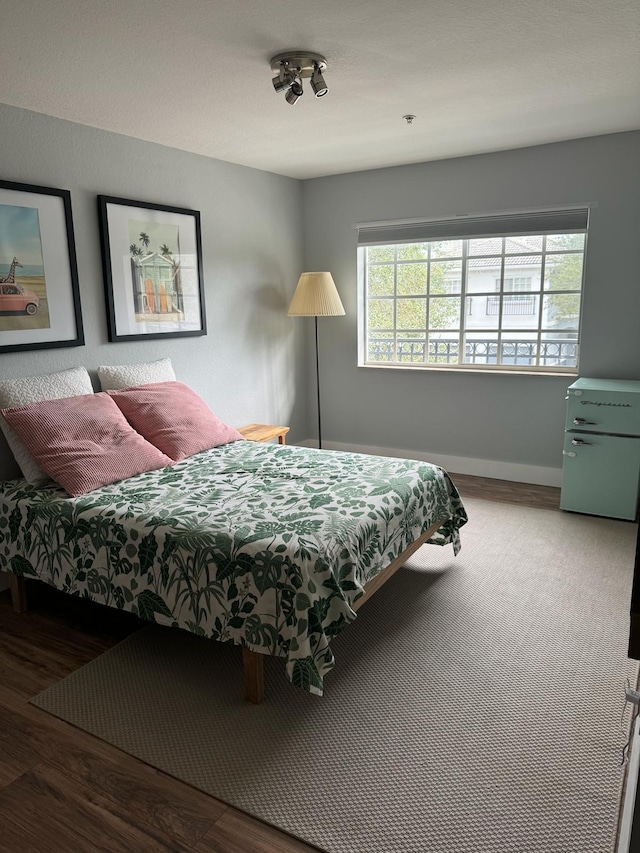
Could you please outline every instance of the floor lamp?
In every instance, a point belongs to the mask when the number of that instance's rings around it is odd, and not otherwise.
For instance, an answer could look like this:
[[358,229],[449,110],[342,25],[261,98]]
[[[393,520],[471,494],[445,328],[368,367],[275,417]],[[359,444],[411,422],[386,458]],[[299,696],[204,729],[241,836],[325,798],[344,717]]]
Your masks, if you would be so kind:
[[288,311],[288,316],[315,317],[315,343],[317,395],[318,433],[318,447],[322,448],[321,425],[320,386],[318,336],[318,316],[335,316],[344,315],[345,311],[336,288],[332,275],[328,272],[307,272],[301,274]]

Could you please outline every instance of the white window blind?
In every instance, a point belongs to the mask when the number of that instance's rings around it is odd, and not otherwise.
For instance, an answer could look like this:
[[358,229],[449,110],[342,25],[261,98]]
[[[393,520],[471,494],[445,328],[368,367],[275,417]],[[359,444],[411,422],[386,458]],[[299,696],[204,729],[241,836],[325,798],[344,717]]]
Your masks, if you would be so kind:
[[508,235],[535,235],[548,234],[585,233],[587,229],[589,211],[587,207],[543,212],[514,213],[489,216],[469,216],[433,221],[418,221],[391,223],[362,223],[357,225],[359,246],[370,246],[409,243],[439,240],[487,238]]

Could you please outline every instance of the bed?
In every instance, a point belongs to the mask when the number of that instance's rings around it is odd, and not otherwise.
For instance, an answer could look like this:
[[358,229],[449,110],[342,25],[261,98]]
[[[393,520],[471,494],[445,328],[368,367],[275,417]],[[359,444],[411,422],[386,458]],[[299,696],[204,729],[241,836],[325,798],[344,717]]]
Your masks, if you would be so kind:
[[262,699],[262,654],[285,658],[287,678],[300,688],[321,696],[325,677],[334,665],[330,639],[356,618],[356,610],[423,542],[460,548],[459,529],[468,520],[456,488],[443,468],[416,461],[237,440],[196,454],[169,467],[141,474],[72,498],[60,486],[35,487],[17,479],[0,484],[0,569],[11,572],[15,606],[24,607],[24,578],[37,578],[67,593],[132,612],[145,619],[243,647],[245,696],[256,703]]

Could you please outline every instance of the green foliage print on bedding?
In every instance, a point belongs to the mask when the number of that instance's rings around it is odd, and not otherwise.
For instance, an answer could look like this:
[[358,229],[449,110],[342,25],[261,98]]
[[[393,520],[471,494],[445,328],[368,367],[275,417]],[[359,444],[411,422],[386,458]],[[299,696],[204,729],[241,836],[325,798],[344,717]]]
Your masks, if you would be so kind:
[[40,579],[64,591],[135,613],[143,618],[285,658],[288,678],[305,690],[321,695],[324,677],[335,664],[328,641],[356,617],[351,605],[362,595],[364,584],[390,563],[435,522],[444,522],[429,542],[459,548],[459,528],[468,520],[456,489],[443,469],[416,461],[239,441],[195,455],[167,469],[149,472],[72,499],[56,486],[35,488],[20,479],[0,484],[0,569]]

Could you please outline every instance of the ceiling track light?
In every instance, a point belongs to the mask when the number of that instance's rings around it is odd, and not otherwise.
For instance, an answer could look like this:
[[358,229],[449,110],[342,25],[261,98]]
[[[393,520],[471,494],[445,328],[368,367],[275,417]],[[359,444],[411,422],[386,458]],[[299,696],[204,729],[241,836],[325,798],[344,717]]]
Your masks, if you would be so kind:
[[309,79],[313,93],[318,98],[327,94],[329,90],[324,79],[323,73],[327,67],[326,59],[322,55],[307,51],[294,50],[282,52],[273,57],[270,61],[271,70],[274,75],[272,83],[276,92],[285,92],[285,100],[293,106],[303,94],[302,79]]

